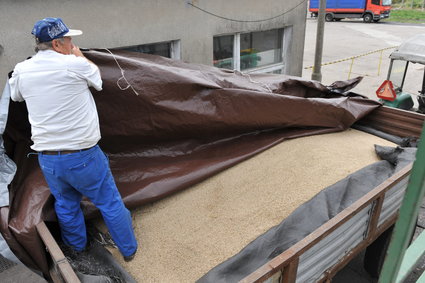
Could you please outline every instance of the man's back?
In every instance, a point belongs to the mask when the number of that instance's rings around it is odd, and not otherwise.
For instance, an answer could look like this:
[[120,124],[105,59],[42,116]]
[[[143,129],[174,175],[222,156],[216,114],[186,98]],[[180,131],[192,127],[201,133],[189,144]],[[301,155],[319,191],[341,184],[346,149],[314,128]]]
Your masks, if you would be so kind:
[[87,86],[91,86],[101,91],[102,83],[98,68],[83,58],[72,55],[63,55],[52,50],[40,51],[32,58],[17,65],[10,81],[12,95],[12,99],[16,101],[26,100],[28,109],[30,122],[32,126],[32,138],[34,142],[33,149],[37,151],[50,150],[71,150],[91,147],[97,143],[100,138],[98,117],[94,100]]
[[83,31],[69,29],[61,19],[48,17],[36,22],[31,32],[35,37],[37,53],[34,57],[17,65],[10,79],[11,97],[13,101],[26,101],[32,131],[33,149],[38,152],[38,162],[55,201],[55,210],[60,227],[62,242],[78,253],[85,251],[87,244],[87,236],[84,218],[80,205],[83,196],[87,197],[100,211],[111,234],[125,261],[133,260],[137,251],[137,243],[132,226],[131,215],[122,200],[112,174],[107,156],[97,144],[100,138],[99,122],[95,103],[88,87],[92,86],[99,91],[103,87],[98,67],[84,56],[80,49],[72,43],[72,36],[82,35]]

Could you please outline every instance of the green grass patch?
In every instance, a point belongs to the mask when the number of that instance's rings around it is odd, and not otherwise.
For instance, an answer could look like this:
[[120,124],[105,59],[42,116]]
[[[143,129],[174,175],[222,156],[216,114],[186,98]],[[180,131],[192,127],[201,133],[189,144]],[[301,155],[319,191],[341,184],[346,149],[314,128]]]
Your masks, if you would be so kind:
[[422,8],[423,2],[423,0],[392,0],[392,6],[393,8],[408,9],[417,9]]
[[386,21],[404,22],[409,23],[425,23],[425,12],[420,9],[392,9],[390,13],[390,17],[387,19],[384,20]]

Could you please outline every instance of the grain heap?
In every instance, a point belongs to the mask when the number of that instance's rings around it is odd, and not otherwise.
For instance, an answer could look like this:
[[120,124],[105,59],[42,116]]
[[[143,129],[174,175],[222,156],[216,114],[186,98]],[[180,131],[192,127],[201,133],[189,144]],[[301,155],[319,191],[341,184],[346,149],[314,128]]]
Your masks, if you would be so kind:
[[300,138],[283,142],[264,152],[248,160],[218,174],[184,191],[152,204],[133,211],[133,221],[140,248],[134,260],[129,263],[123,262],[117,250],[112,250],[113,254],[138,282],[194,282],[212,268],[237,253],[249,243],[272,227],[278,224],[299,206],[313,197],[324,188],[331,185],[350,174],[378,160],[374,150],[374,144],[394,146],[392,142],[352,129],[343,132]]

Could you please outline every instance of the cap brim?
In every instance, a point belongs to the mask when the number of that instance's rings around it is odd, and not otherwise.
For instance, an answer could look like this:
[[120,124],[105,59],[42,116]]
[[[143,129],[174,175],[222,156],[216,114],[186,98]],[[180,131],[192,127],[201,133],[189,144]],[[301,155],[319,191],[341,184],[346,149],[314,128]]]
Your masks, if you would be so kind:
[[80,30],[69,29],[69,31],[65,34],[62,36],[76,36],[81,35],[84,33]]

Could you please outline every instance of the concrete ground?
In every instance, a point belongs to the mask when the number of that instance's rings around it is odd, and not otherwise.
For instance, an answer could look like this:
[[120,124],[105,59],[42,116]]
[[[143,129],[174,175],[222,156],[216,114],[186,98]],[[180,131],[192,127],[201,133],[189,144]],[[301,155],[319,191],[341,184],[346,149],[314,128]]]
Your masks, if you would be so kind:
[[28,268],[22,264],[17,264],[5,258],[0,254],[0,282],[5,283],[25,283],[29,282],[34,283],[48,283],[41,276],[35,273]]
[[[418,33],[425,33],[425,24],[372,23],[368,24],[364,23],[360,20],[343,20],[339,22],[326,22],[325,31],[322,63],[335,62],[322,67],[322,81],[326,86],[335,81],[364,76],[363,80],[353,91],[367,96],[372,99],[377,99],[375,92],[386,78],[390,60],[388,60],[390,53],[395,49],[391,47],[400,45],[404,40]],[[363,267],[363,260],[364,252],[354,259],[342,270],[336,276],[332,282],[341,283],[362,283],[374,282],[378,280],[369,276]],[[307,20],[305,45],[303,78],[311,79],[312,69],[307,67],[312,66],[314,61],[317,20],[309,18]],[[420,90],[423,77],[424,65],[415,64],[410,67],[407,76],[405,89],[414,94]],[[425,269],[425,257],[423,257],[413,272],[405,282],[410,283],[415,282]],[[421,207],[418,224],[416,228],[416,236],[425,228],[425,201]],[[347,58],[364,54],[380,49],[386,49],[381,51],[360,57],[353,60]]]
[[[325,29],[322,63],[335,62],[322,67],[322,81],[326,86],[337,80],[344,80],[359,76],[363,76],[363,80],[353,91],[367,96],[372,99],[377,99],[375,92],[386,78],[390,62],[389,57],[390,53],[395,50],[393,47],[397,46],[407,39],[419,33],[425,33],[425,24],[372,23],[368,24],[364,23],[360,20],[343,20],[339,22],[326,22]],[[312,68],[304,69],[313,65],[314,60],[317,23],[317,19],[307,18],[304,58],[303,64],[304,68],[302,77],[311,80]],[[404,89],[415,94],[420,90],[423,77],[424,65],[416,64],[412,64],[409,68]],[[381,51],[377,52],[354,59],[343,60],[351,57],[361,55],[381,49],[386,49]]]

